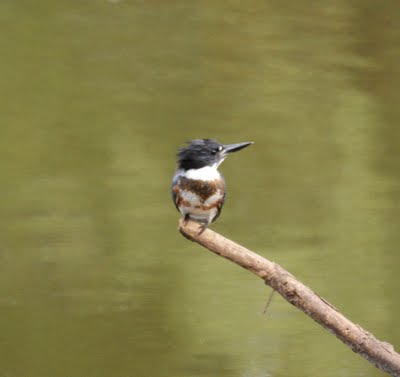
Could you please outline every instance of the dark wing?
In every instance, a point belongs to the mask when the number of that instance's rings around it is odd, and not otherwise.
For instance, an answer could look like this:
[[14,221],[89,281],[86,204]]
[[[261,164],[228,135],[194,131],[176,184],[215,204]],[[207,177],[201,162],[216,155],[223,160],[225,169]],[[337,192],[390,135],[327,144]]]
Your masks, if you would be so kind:
[[224,187],[224,193],[222,198],[220,202],[218,203],[217,212],[216,216],[214,217],[212,221],[214,222],[220,215],[226,198],[226,187],[225,180],[222,174],[221,173],[221,177],[223,181]]
[[226,196],[226,192],[225,192],[223,197],[221,201],[220,202],[219,204],[218,202],[217,212],[216,216],[213,218],[212,222],[213,222],[220,216],[222,209]]
[[179,186],[180,174],[175,174],[172,181],[171,189],[171,193],[172,199],[174,203],[177,210],[179,211],[179,209],[177,203],[177,193],[179,189]]

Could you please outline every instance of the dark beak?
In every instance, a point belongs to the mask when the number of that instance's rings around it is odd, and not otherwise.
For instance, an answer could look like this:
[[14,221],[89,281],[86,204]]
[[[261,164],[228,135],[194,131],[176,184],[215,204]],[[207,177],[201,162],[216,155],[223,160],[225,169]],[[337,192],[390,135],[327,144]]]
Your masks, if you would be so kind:
[[237,143],[233,144],[223,145],[225,154],[226,154],[238,151],[254,143],[252,142],[243,142],[241,143]]

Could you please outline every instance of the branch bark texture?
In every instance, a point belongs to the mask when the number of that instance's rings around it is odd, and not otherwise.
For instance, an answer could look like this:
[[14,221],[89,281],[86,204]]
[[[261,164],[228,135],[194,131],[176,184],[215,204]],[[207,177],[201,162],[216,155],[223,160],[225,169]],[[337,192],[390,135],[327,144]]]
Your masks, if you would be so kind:
[[181,219],[179,230],[185,237],[200,244],[209,250],[237,264],[258,276],[290,303],[305,313],[332,333],[355,352],[362,356],[377,367],[394,376],[400,376],[400,356],[389,343],[379,340],[370,333],[348,319],[339,312],[335,307],[319,296],[279,265],[266,259],[246,248],[232,241],[209,229],[199,235],[199,224],[190,220],[186,225]]

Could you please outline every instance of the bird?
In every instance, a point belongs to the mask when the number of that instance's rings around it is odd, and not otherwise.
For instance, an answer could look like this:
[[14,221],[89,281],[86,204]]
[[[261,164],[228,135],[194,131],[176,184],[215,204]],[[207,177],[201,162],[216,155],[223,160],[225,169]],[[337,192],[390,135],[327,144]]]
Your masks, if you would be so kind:
[[213,139],[197,139],[188,142],[185,146],[178,149],[177,156],[177,168],[173,177],[171,189],[172,199],[178,211],[182,213],[184,226],[190,219],[200,223],[200,228],[199,235],[204,232],[209,225],[219,217],[226,197],[226,185],[224,177],[218,170],[219,165],[232,153],[240,150],[254,143],[252,142],[245,142],[230,144],[222,144]]

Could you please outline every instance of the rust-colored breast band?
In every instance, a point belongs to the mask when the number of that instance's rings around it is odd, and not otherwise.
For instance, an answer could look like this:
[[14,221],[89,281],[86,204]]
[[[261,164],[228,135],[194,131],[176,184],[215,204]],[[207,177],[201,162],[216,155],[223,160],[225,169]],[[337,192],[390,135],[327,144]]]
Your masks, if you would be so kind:
[[[197,194],[201,202],[203,202],[213,195],[217,193],[219,190],[224,191],[224,182],[221,180],[206,181],[200,180],[194,180],[183,177],[180,178],[179,187],[180,189],[186,191],[191,191]],[[175,190],[176,185],[173,189]]]

